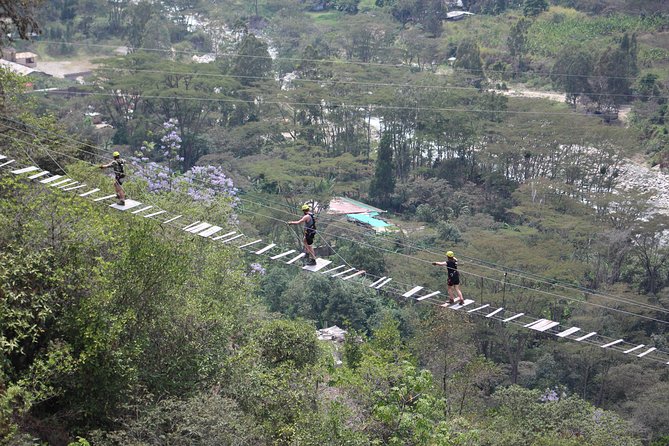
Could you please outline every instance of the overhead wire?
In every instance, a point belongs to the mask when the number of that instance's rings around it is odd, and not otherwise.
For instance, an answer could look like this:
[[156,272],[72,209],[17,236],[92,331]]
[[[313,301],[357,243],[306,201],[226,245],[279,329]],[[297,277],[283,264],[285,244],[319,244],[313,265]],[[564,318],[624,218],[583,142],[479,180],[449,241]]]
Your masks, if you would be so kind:
[[[334,78],[320,78],[299,77],[286,82],[293,83],[314,83],[323,86],[330,85],[350,85],[370,87],[383,87],[419,89],[432,89],[445,91],[454,90],[458,90],[480,92],[482,91],[503,94],[508,90],[482,90],[481,88],[451,85],[445,85],[410,83],[372,82],[353,81]],[[100,71],[162,74],[201,77],[244,79],[283,82],[281,78],[266,76],[255,76],[230,74],[212,73],[208,73],[200,71],[174,71],[150,69],[146,69],[131,67],[126,68],[112,67],[101,67]],[[572,95],[579,95],[634,98],[655,99],[669,99],[669,96],[655,95],[605,93],[583,92],[568,92]],[[545,92],[548,93],[567,94],[560,92]]]
[[[214,54],[219,57],[261,59],[274,61],[305,62],[335,65],[356,65],[363,66],[411,69],[411,66],[403,63],[392,64],[388,63],[355,61],[351,60],[307,58],[301,57],[288,57],[265,55],[243,54],[235,52],[218,52]],[[178,50],[170,48],[152,48],[139,46],[137,47],[127,47],[133,51],[140,51],[155,52],[175,54],[183,54],[198,55],[204,53],[201,51]],[[528,74],[528,71],[510,70],[469,69],[460,67],[454,67],[453,70],[457,72],[470,73],[482,73],[484,72],[508,75],[519,74]],[[42,43],[64,44],[76,46],[117,49],[119,45],[98,44],[74,42],[65,40],[59,41],[44,40],[40,39]],[[590,77],[593,75],[588,75],[552,72],[533,72],[530,74],[540,75],[546,77],[552,76],[567,77]],[[619,79],[636,80],[637,76],[597,76],[606,79]]]
[[[568,298],[563,295],[521,285],[507,281],[507,285],[559,298],[566,298],[571,301],[599,307],[630,315],[634,315],[659,322],[668,323],[659,319],[652,318],[623,310],[613,308],[574,298]],[[600,297],[617,302],[635,306],[648,310],[667,313],[669,310],[616,296],[612,296],[592,290],[589,292]],[[364,243],[363,244],[374,249],[379,249],[397,255],[402,255],[414,260],[421,262],[429,262],[423,259],[394,251],[381,248],[375,245]],[[543,283],[553,286],[558,286],[564,289],[575,290],[579,292],[586,292],[581,288],[568,287],[567,285],[551,283],[550,279],[544,279]],[[272,210],[289,213],[287,211],[262,204],[240,197],[240,200],[248,201],[254,204],[263,206]],[[481,275],[468,271],[462,271],[466,273],[483,279],[501,283],[500,280]],[[535,278],[524,277],[523,275],[511,272],[515,275],[522,279],[530,280],[536,282],[542,282]],[[500,268],[477,264],[473,265],[500,272]],[[359,241],[344,237],[340,235],[334,235],[335,237],[356,243],[360,243]],[[264,215],[267,219],[268,218],[283,222],[284,220],[277,219],[273,217]],[[198,182],[211,186],[206,181],[198,179]],[[423,249],[421,250],[437,255],[441,255],[440,253],[436,253]],[[68,137],[68,138],[83,145],[87,144]],[[73,159],[80,160],[79,158],[69,155]],[[508,269],[502,269],[503,272],[508,273]],[[85,152],[91,154],[93,152]],[[323,231],[319,231],[323,235]]]
[[[353,109],[396,110],[442,112],[471,113],[495,113],[511,115],[542,116],[574,116],[574,111],[563,112],[535,111],[477,108],[437,107],[406,106],[365,103],[358,104],[341,103],[335,105],[340,108]],[[241,104],[257,104],[257,99],[221,98],[186,96],[169,96],[141,95],[141,99],[184,100],[202,102],[210,102]],[[84,96],[122,97],[126,94],[79,91],[75,92],[55,90],[41,91],[34,90],[24,94],[34,94]],[[323,106],[323,102],[294,102],[275,100],[267,100],[263,99],[261,104],[269,105],[319,107]],[[341,96],[333,98],[324,98],[323,101],[335,101],[342,100]]]
[[[527,273],[520,274],[507,267],[501,268],[497,265],[493,264],[490,266],[484,263],[491,263],[472,258],[476,263],[474,265],[496,271],[502,270],[507,273],[511,271],[511,275],[515,275],[521,278],[543,283],[551,286],[555,286],[580,292],[584,292],[632,305],[643,307],[650,310],[665,312],[669,312],[668,310],[615,296],[609,296],[604,293],[582,287],[576,287],[569,285],[558,283],[552,279],[533,276],[531,277],[526,277]],[[81,149],[78,145],[83,145],[100,151],[104,150],[89,144],[64,135],[64,139],[69,139],[78,144],[76,149],[88,154],[95,155],[95,153]],[[439,256],[441,253],[431,251],[427,249],[400,242],[401,246],[411,249],[420,250]],[[286,213],[292,215],[292,212],[288,212],[282,209],[278,209],[261,203],[261,205],[269,209]],[[350,232],[357,232],[346,226],[333,225],[334,227],[346,230]],[[257,201],[249,200],[241,196],[240,200],[248,201],[255,204],[260,204]],[[19,124],[19,122],[5,116],[6,119]],[[203,180],[198,179],[194,180],[201,183],[207,183]],[[74,159],[78,159],[77,157],[69,156]],[[462,255],[461,258],[470,258]],[[29,136],[36,136],[33,133]],[[212,186],[210,183],[205,185]],[[20,129],[14,129],[20,131]]]
[[[504,319],[504,316],[498,316],[494,315],[490,316],[485,316],[502,323],[519,327],[527,328],[529,325],[522,323],[518,317],[511,320]],[[637,349],[639,346],[623,340],[616,340],[616,344],[609,348],[610,350],[625,353],[625,348],[621,345],[635,346]],[[395,294],[401,298],[405,298],[405,296],[399,294],[402,292],[390,287],[385,289],[381,292],[388,294]],[[588,338],[577,342],[600,347],[604,347],[593,340],[595,338]],[[425,299],[423,302],[430,304],[434,306],[438,305],[443,307],[443,302],[435,299]],[[645,356],[646,359],[659,363],[665,363],[665,360],[661,360],[652,356]],[[606,341],[613,339],[616,339],[604,335],[596,334],[597,337]],[[669,353],[659,349],[655,349],[656,354],[662,354],[669,357]],[[520,313],[519,315],[526,318],[530,317]],[[244,250],[241,246],[237,248]],[[265,253],[266,258],[270,256]],[[253,252],[247,249],[246,252]],[[534,321],[535,317],[531,319]],[[476,316],[481,316],[480,314]]]
[[[576,298],[533,288],[514,283],[506,282],[506,285],[532,292],[566,300],[571,302],[599,308],[614,312],[669,325],[669,321],[659,319],[624,310],[603,305],[588,301],[584,301]],[[407,258],[418,262],[431,263],[431,262],[408,254],[400,253],[384,248],[367,243],[341,236],[337,236],[338,238],[365,246],[381,251]],[[472,276],[481,278],[485,280],[502,283],[502,280],[492,278],[471,272],[463,269],[462,272]],[[259,215],[265,218],[277,221],[283,223],[286,221],[268,215],[247,210],[248,213]],[[62,154],[61,152],[51,150],[55,153]],[[409,283],[404,285],[410,286]],[[94,165],[92,162],[88,164]],[[9,137],[18,140],[17,138]]]
[[[475,113],[481,114],[490,113],[544,116],[573,116],[574,112],[547,112],[500,109],[495,109],[475,108],[471,109],[451,107],[396,106],[370,103],[353,104],[347,103],[337,103],[336,106],[340,108],[353,109],[359,109],[372,108],[375,110],[400,110],[415,111],[448,112]],[[181,96],[140,95],[142,99],[181,100],[185,100],[203,102],[249,104],[257,104],[257,99],[222,98]],[[84,96],[122,97],[126,94],[105,93],[95,92],[64,92],[52,90],[50,91],[35,91],[25,93],[27,94],[48,94]],[[323,102],[304,102],[302,101],[294,102],[275,100],[267,100],[263,99],[261,104],[266,105],[301,106],[323,106]],[[342,100],[342,97],[324,98],[323,101],[333,101]]]

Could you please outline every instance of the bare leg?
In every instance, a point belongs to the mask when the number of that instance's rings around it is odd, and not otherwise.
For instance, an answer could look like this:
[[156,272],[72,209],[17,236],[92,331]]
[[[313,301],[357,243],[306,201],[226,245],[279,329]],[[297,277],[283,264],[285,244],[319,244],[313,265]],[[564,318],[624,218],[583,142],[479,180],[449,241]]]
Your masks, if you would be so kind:
[[311,257],[311,258],[315,259],[316,257],[313,247],[313,246],[308,244],[305,237],[303,240],[304,245],[305,249],[307,252]]
[[459,299],[459,302],[461,303],[465,302],[464,301],[461,290],[459,285],[454,285],[455,290]]
[[454,301],[454,299],[453,286],[449,285],[448,287],[449,303],[453,303]]
[[119,181],[114,181],[114,185],[116,193],[119,198],[119,200],[124,201],[125,199],[125,193],[122,187],[118,182]]

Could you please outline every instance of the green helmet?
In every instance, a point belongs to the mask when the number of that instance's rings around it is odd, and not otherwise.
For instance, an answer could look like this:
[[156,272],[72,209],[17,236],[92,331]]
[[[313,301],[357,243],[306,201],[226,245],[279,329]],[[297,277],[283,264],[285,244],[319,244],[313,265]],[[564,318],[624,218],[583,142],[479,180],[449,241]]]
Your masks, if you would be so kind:
[[301,210],[306,211],[310,210],[310,206],[307,204],[305,204],[301,206]]
[[447,257],[451,258],[454,257],[454,252],[452,251],[447,251],[446,253]]
[[120,157],[120,153],[118,151],[114,151],[113,153],[113,157],[116,158]]

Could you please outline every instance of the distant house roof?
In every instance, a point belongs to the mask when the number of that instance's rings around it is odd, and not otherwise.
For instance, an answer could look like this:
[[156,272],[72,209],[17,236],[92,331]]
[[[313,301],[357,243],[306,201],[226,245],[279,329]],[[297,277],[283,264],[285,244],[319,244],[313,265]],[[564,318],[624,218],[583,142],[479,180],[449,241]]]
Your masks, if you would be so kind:
[[317,336],[319,340],[331,340],[344,341],[347,331],[342,329],[335,325],[335,326],[330,327],[318,330],[317,331]]
[[346,197],[335,197],[330,202],[328,210],[328,213],[333,214],[352,214],[374,212],[382,213],[386,211]]
[[30,52],[17,52],[19,53],[15,53],[15,57],[18,58],[24,59],[32,58],[36,58],[38,55],[34,53]]
[[27,76],[35,74],[45,76],[50,76],[50,75],[40,70],[32,68],[13,62],[2,59],[0,59],[0,66],[1,66],[15,73]]
[[451,11],[446,14],[447,21],[448,20],[459,20],[464,18],[468,15],[474,15],[476,14],[466,11]]

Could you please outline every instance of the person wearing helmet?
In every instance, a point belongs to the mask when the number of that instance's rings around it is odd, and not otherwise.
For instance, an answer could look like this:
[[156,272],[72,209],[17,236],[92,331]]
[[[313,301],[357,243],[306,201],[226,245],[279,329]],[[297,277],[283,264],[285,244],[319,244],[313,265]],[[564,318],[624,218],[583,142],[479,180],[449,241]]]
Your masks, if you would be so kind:
[[316,224],[315,217],[307,203],[301,206],[304,215],[301,219],[294,221],[287,221],[286,223],[290,225],[296,225],[304,223],[304,239],[303,237],[304,248],[308,255],[307,265],[316,265],[316,256],[312,245],[313,243],[316,232]]
[[125,194],[124,190],[122,186],[123,179],[125,178],[124,168],[125,160],[120,157],[120,153],[116,150],[113,154],[113,159],[110,163],[98,166],[101,169],[112,168],[115,176],[114,186],[118,200],[119,198],[118,204],[124,207],[125,203]]
[[448,287],[449,303],[455,303],[455,293],[458,297],[458,304],[463,305],[464,301],[460,287],[459,273],[457,267],[457,258],[455,258],[453,251],[449,250],[446,254],[448,259],[444,262],[433,262],[432,265],[442,266],[446,266],[448,274]]

